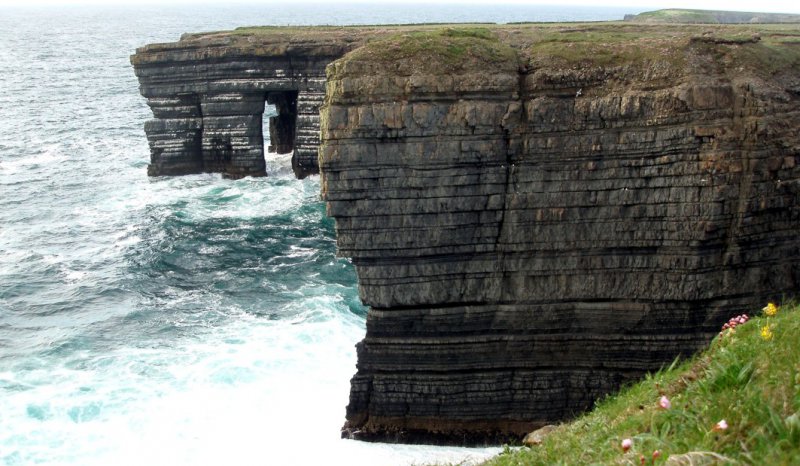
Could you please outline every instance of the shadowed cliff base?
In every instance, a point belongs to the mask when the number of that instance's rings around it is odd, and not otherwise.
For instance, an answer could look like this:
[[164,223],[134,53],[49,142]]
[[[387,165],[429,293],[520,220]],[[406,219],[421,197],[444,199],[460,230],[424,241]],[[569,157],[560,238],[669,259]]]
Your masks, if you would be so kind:
[[[247,96],[263,107],[263,92],[298,89],[298,135],[302,100],[310,91],[322,106],[320,117],[305,120],[320,129],[318,166],[328,214],[336,219],[338,253],[352,259],[358,275],[361,300],[369,307],[366,338],[358,345],[357,375],[353,378],[344,434],[363,439],[474,444],[517,438],[532,428],[569,417],[590,408],[596,399],[676,358],[703,349],[726,319],[768,299],[795,294],[800,283],[800,167],[800,77],[800,30],[797,25],[717,26],[574,23],[553,25],[474,25],[343,28],[265,28],[187,36],[179,43],[144,47],[132,59],[154,113],[171,102],[163,95],[197,85],[206,128],[206,107],[217,115],[214,129],[248,132]],[[148,132],[151,147],[173,144],[172,135]],[[179,68],[188,85],[166,72]],[[204,69],[203,84],[191,76]],[[314,91],[298,87],[314,81]],[[179,120],[170,109],[164,119]],[[214,107],[225,99],[236,105]],[[245,78],[241,70],[260,70]]]

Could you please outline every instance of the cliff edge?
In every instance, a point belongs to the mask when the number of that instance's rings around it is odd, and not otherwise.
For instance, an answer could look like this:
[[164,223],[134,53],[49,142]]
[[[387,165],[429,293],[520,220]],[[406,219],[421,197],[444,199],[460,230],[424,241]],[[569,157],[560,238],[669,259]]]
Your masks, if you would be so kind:
[[278,109],[269,126],[275,151],[291,152],[298,177],[321,171],[322,196],[335,223],[339,254],[351,258],[358,275],[360,297],[369,307],[366,337],[359,345],[343,436],[366,440],[474,444],[514,440],[533,429],[589,409],[595,400],[667,362],[705,346],[729,317],[762,306],[764,301],[797,295],[800,282],[800,29],[797,25],[711,26],[621,23],[313,28],[248,28],[230,32],[186,35],[179,42],[141,47],[131,59],[154,118],[144,126],[151,149],[151,176],[216,171],[232,176],[264,175],[262,122],[266,101]]
[[323,196],[336,223],[338,248],[355,263],[362,300],[369,306],[366,337],[358,346],[358,371],[353,379],[345,435],[361,439],[475,444],[516,438],[533,429],[588,409],[597,398],[683,354],[689,354],[707,344],[725,320],[773,298],[796,293],[800,279],[800,135],[799,50],[793,40],[742,29],[630,28],[585,25],[546,29],[450,29],[382,38],[351,52],[328,67],[320,155]]

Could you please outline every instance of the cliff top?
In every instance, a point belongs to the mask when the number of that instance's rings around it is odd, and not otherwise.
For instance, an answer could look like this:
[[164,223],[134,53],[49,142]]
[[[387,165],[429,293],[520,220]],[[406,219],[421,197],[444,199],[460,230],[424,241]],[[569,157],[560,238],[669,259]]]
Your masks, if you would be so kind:
[[644,12],[637,15],[626,15],[625,21],[652,23],[724,24],[755,23],[800,23],[800,15],[792,14],[770,13],[727,11],[680,9],[664,9],[654,11]]
[[[174,61],[192,61],[213,60],[231,56],[318,56],[348,62],[394,63],[413,72],[447,72],[468,68],[485,71],[497,67],[513,66],[560,69],[643,65],[649,68],[662,68],[665,74],[683,72],[684,66],[699,54],[715,54],[724,63],[754,72],[771,74],[798,66],[800,62],[800,24],[739,24],[735,25],[651,24],[632,22],[596,22],[590,23],[464,24],[437,24],[381,26],[255,27],[249,27],[228,31],[185,34],[178,43],[152,44],[138,49],[130,61],[138,66]],[[692,70],[711,65],[692,62]]]
[[797,69],[800,64],[800,25],[656,25],[625,23],[572,23],[568,24],[543,24],[444,26],[423,31],[396,32],[373,38],[335,62],[332,71],[335,77],[362,73],[365,66],[398,75],[468,72],[495,73],[509,71],[515,67],[527,70],[546,70],[556,80],[559,75],[597,75],[588,81],[598,82],[598,87],[629,86],[633,82],[653,88],[673,84],[678,77],[690,74],[702,75],[728,73],[732,78],[748,74],[767,77]]

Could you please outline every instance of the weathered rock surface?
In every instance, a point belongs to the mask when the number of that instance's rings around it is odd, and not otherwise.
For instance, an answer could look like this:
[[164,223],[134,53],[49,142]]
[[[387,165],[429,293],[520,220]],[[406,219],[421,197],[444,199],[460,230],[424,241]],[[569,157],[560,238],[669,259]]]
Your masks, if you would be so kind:
[[529,433],[523,438],[522,443],[523,445],[531,447],[539,445],[543,443],[547,436],[549,436],[553,431],[557,429],[557,426],[553,425],[546,425],[534,431]]
[[151,175],[219,171],[235,176],[264,174],[260,124],[265,100],[274,102],[281,114],[270,125],[276,151],[293,150],[299,175],[313,172],[319,129],[322,194],[336,223],[338,251],[355,263],[362,300],[369,306],[366,337],[358,346],[357,374],[353,378],[344,434],[359,439],[471,444],[506,441],[589,408],[597,398],[663,364],[705,346],[730,316],[759,309],[766,300],[796,295],[800,281],[800,94],[798,29],[695,26],[591,25],[537,26],[292,29],[189,36],[177,43],[146,46],[131,58],[155,118],[145,126],[152,152]]
[[[743,46],[683,41],[680,51],[604,66],[578,66],[537,54],[537,48],[485,51],[479,37],[473,47],[444,39],[445,49],[466,50],[452,67],[423,53],[402,58],[414,37],[358,49],[329,67],[320,156],[323,196],[336,223],[339,251],[355,263],[362,300],[369,306],[366,337],[358,346],[358,371],[353,379],[344,435],[365,439],[470,443],[522,437],[528,431],[588,409],[595,399],[679,356],[705,346],[730,315],[759,309],[764,301],[795,293],[800,282],[800,135],[800,101],[796,61],[787,73],[766,74],[737,58]],[[401,56],[385,54],[394,47]]]
[[146,123],[145,128],[151,151],[150,175],[178,175],[203,172],[221,172],[233,177],[265,175],[262,120],[266,102],[275,105],[279,115],[271,119],[269,126],[273,152],[293,154],[293,167],[298,177],[318,172],[317,155],[319,140],[319,109],[324,98],[325,66],[351,49],[361,40],[356,34],[333,30],[316,32],[310,39],[306,34],[277,33],[267,36],[242,33],[185,35],[178,43],[153,44],[137,49],[131,60],[140,83],[140,89],[155,117]]

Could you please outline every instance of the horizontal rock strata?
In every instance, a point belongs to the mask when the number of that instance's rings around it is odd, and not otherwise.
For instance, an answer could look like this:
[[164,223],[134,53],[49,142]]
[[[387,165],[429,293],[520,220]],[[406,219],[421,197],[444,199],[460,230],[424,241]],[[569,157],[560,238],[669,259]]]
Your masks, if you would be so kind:
[[145,127],[151,150],[150,175],[219,171],[232,176],[264,175],[261,123],[266,101],[279,111],[269,123],[272,151],[293,153],[298,177],[321,170],[322,194],[335,221],[339,254],[353,258],[362,299],[369,307],[366,338],[357,346],[358,359],[343,434],[356,439],[475,444],[515,440],[537,427],[571,417],[626,382],[705,346],[732,314],[757,312],[766,300],[795,296],[800,282],[800,72],[800,26],[656,26],[613,24],[324,28],[260,28],[187,36],[177,43],[143,46],[131,59],[154,118]]
[[[339,251],[355,263],[362,300],[369,306],[366,337],[358,346],[358,371],[353,379],[345,434],[359,439],[469,443],[516,439],[535,428],[586,410],[599,397],[681,355],[687,355],[707,344],[730,315],[758,310],[766,300],[794,294],[800,281],[800,135],[800,100],[792,73],[766,76],[730,63],[729,46],[686,41],[682,51],[661,59],[623,62],[620,66],[573,66],[537,55],[535,48],[511,47],[477,36],[472,43],[444,37],[398,39],[352,52],[329,67],[320,156],[323,196],[335,221]],[[458,63],[420,54],[401,57],[415,40],[444,41],[444,50],[462,50]],[[383,54],[394,46],[401,58]]]
[[262,121],[265,103],[275,104],[279,115],[271,119],[269,126],[273,152],[293,154],[293,166],[298,178],[318,172],[317,155],[319,140],[319,109],[324,98],[325,66],[355,46],[356,35],[340,33],[333,37],[322,32],[309,39],[301,35],[277,34],[266,40],[255,40],[248,34],[210,34],[188,35],[176,43],[150,45],[137,49],[131,60],[140,83],[140,89],[155,117],[146,123],[145,128],[151,151],[150,175],[178,175],[203,172],[220,172],[232,177],[265,175]]

